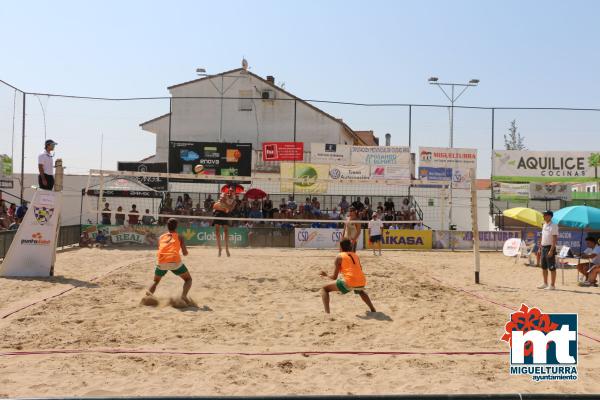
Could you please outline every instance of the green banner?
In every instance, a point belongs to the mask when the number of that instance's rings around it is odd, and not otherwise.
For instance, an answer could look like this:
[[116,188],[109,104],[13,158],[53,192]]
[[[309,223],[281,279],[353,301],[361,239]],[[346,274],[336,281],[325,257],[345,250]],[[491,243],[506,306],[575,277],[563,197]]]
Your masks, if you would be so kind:
[[[159,226],[131,225],[123,226],[95,224],[91,225],[83,225],[82,229],[85,235],[94,243],[99,233],[103,235],[107,244],[132,244],[157,246],[158,237],[167,231],[166,226]],[[214,227],[192,228],[179,227],[178,234],[184,239],[186,244],[191,245],[199,245],[216,246],[216,236]],[[233,247],[247,247],[249,244],[248,235],[248,228],[229,228],[229,244]],[[224,234],[221,230],[221,238],[224,239]]]
[[13,173],[13,162],[12,158],[7,155],[0,155],[0,176],[11,176]]
[[[191,245],[201,245],[216,246],[216,235],[214,227],[206,227],[204,228],[182,228],[178,229],[178,233],[184,238],[186,244]],[[248,228],[229,228],[229,245],[233,247],[246,247],[249,245],[248,236]],[[224,234],[222,229],[220,233],[222,241],[224,240]]]

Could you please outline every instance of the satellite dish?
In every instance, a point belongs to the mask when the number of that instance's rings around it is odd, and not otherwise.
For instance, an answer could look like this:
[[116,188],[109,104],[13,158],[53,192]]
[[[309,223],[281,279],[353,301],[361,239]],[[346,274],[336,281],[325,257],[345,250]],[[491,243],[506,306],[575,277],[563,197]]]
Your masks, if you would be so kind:
[[242,68],[245,70],[249,69],[248,68],[248,61],[244,58],[243,57],[241,64],[242,64]]

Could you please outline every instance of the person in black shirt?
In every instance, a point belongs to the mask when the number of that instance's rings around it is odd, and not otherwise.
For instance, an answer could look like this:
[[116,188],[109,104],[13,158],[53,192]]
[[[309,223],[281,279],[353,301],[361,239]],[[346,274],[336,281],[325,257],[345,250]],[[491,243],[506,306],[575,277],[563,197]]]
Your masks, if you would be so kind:
[[364,204],[361,201],[360,197],[356,197],[358,198],[352,203],[352,207],[354,207],[355,208],[357,212],[359,212],[364,208]]
[[384,204],[384,208],[386,212],[389,211],[395,212],[395,206],[393,200],[392,202],[392,198],[388,198],[388,199]]
[[111,211],[109,207],[109,203],[107,201],[103,210],[102,217],[102,222],[100,222],[104,225],[111,225]]

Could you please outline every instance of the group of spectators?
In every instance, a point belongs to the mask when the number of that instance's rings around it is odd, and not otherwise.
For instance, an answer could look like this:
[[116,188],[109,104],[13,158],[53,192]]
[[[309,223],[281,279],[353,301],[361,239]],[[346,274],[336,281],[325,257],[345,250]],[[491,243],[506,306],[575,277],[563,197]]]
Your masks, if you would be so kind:
[[27,203],[17,206],[16,204],[12,203],[7,204],[7,201],[0,200],[0,231],[5,230],[17,230],[25,215],[27,211]]
[[[352,201],[348,201],[347,196],[342,196],[338,204],[330,210],[323,210],[318,197],[305,197],[304,202],[297,202],[292,195],[282,198],[280,203],[276,206],[268,195],[263,199],[250,199],[243,195],[235,195],[235,206],[229,215],[233,218],[268,219],[298,219],[323,220],[323,223],[313,223],[308,225],[318,227],[338,226],[332,221],[341,221],[347,218],[350,206],[357,210],[358,220],[370,221],[374,213],[378,211],[383,221],[397,221],[386,226],[395,229],[418,229],[421,225],[415,209],[408,198],[403,199],[398,207],[390,197],[384,201],[374,204],[369,197],[357,197]],[[124,210],[122,206],[118,206],[116,212],[112,210],[110,204],[106,203],[102,211],[102,224],[109,225],[139,225],[164,225],[169,217],[186,216],[212,216],[215,199],[210,193],[203,202],[194,203],[190,195],[186,193],[179,196],[174,200],[170,193],[166,193],[159,207],[159,214],[170,216],[156,219],[147,208],[142,215],[136,205],[132,205],[129,211]],[[180,223],[184,226],[197,225],[203,227],[211,226],[210,221],[196,218],[180,218]],[[251,221],[240,222],[231,220],[233,226],[253,227],[255,224]],[[274,226],[283,225],[275,221]],[[292,226],[298,226],[303,224],[297,223]],[[407,221],[406,225],[399,221]]]

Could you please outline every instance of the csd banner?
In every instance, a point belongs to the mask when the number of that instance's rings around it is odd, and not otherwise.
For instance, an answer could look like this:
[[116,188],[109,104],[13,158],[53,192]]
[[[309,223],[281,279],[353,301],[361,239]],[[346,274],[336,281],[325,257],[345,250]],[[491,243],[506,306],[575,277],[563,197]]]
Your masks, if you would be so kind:
[[406,170],[410,170],[411,160],[410,148],[402,146],[352,146],[351,151],[351,158],[352,164],[385,166],[386,165],[401,165],[406,166]]
[[351,160],[351,146],[347,145],[335,144],[311,143],[311,162],[316,163],[346,164],[350,164]]
[[589,181],[597,178],[597,170],[600,165],[600,152],[583,151],[579,152],[557,152],[535,151],[493,151],[493,165],[492,180],[507,182],[566,182]]
[[[405,249],[428,250],[432,249],[432,231],[428,230],[421,231],[417,230],[397,230],[383,229],[382,236],[382,248],[387,249]],[[373,248],[369,240],[367,238],[367,248]]]
[[280,188],[282,193],[305,193],[318,194],[327,192],[327,180],[329,180],[329,165],[321,164],[299,163],[282,162],[280,166],[281,187]]
[[[342,237],[343,231],[342,229],[330,229],[308,228],[295,228],[295,247],[298,248],[325,249],[335,249],[339,248],[339,243]],[[364,249],[363,233],[361,232],[357,242],[357,249]]]

